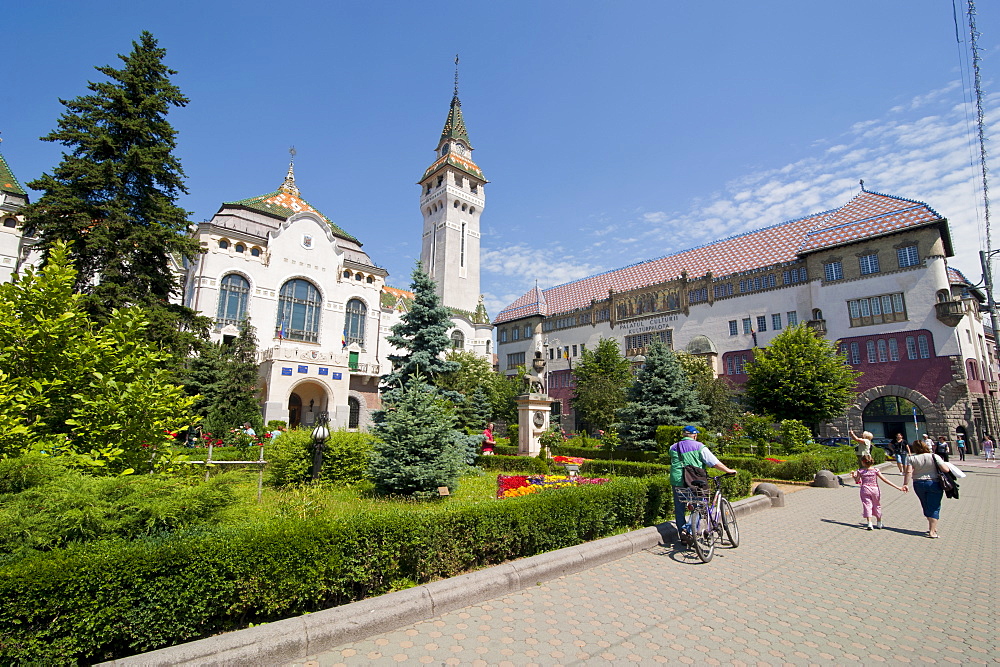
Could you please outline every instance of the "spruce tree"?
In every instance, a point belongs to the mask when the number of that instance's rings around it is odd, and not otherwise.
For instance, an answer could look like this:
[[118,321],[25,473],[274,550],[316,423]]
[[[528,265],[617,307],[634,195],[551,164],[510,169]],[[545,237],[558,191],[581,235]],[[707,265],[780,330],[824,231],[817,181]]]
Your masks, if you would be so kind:
[[175,204],[178,195],[186,192],[181,165],[174,155],[176,133],[166,118],[169,108],[186,106],[188,100],[169,78],[177,73],[163,65],[164,51],[150,33],[144,31],[128,55],[118,54],[124,65],[120,70],[109,66],[95,68],[109,80],[87,83],[92,94],[61,102],[66,108],[55,129],[41,140],[61,143],[69,149],[54,170],[27,184],[44,193],[37,201],[23,209],[25,235],[38,237],[45,262],[58,239],[71,242],[71,251],[78,273],[75,290],[86,295],[83,306],[97,322],[107,322],[113,309],[136,305],[146,308],[151,323],[146,335],[182,357],[204,336],[207,321],[189,309],[169,302],[180,290],[171,265],[195,258],[198,243],[186,234],[189,213]]
[[242,324],[239,335],[230,343],[221,347],[217,369],[218,379],[210,388],[211,403],[207,406],[204,430],[221,435],[231,428],[238,428],[244,423],[249,422],[258,434],[262,434],[263,428],[262,418],[257,399],[258,370],[257,355],[257,341],[255,329],[247,318]]
[[455,489],[468,452],[468,436],[464,436],[456,430],[456,420],[451,406],[417,373],[396,392],[392,405],[375,425],[373,431],[378,438],[369,468],[369,474],[378,493],[422,496],[433,495],[438,487],[444,486]]
[[689,379],[693,384],[701,402],[708,406],[708,418],[704,425],[714,432],[728,431],[739,419],[742,412],[736,401],[734,392],[726,379],[717,376],[711,366],[701,357],[679,351],[676,355]]
[[382,377],[382,383],[392,391],[407,384],[416,373],[428,378],[433,383],[440,374],[457,371],[461,366],[458,362],[445,360],[441,355],[451,347],[447,332],[451,325],[448,309],[441,305],[433,280],[423,271],[422,264],[418,262],[412,274],[411,288],[415,294],[411,309],[403,315],[399,323],[393,326],[391,335],[386,340],[401,352],[388,355],[394,371]]
[[629,449],[655,451],[657,447],[655,436],[658,426],[703,425],[707,419],[707,406],[699,400],[697,392],[674,353],[658,341],[654,341],[647,352],[645,366],[628,392],[628,401],[619,414],[620,424],[618,429],[623,445]]

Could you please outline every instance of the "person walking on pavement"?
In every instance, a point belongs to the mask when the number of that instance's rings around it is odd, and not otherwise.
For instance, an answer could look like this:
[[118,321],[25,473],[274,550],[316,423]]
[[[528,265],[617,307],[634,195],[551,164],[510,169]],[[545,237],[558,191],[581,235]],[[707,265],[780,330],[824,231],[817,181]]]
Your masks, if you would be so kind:
[[682,530],[685,524],[687,504],[680,494],[679,489],[684,488],[684,467],[690,465],[705,468],[713,467],[727,473],[735,473],[736,471],[723,464],[709,449],[697,440],[699,432],[696,427],[689,425],[683,428],[683,438],[669,448],[669,453],[671,465],[670,472],[670,479],[674,497],[675,523],[678,536],[683,539]]
[[[867,530],[883,528],[882,514],[880,500],[880,488],[878,482],[880,480],[900,491],[904,491],[902,487],[897,486],[886,478],[879,469],[874,467],[874,459],[869,455],[865,455],[862,459],[862,467],[852,472],[855,483],[859,485],[863,516],[865,520]],[[873,517],[877,520],[877,524],[873,526],[872,521]]]
[[986,461],[995,460],[995,443],[989,434],[984,434],[984,438],[982,444],[984,456]]
[[910,452],[910,446],[905,440],[902,433],[897,433],[892,444],[894,457],[900,474],[902,474]]
[[927,537],[938,538],[938,525],[943,489],[938,479],[938,472],[949,472],[946,462],[937,455],[931,452],[924,442],[914,445],[904,476],[903,492],[907,492],[912,479],[913,489],[919,500],[925,517],[928,522],[928,528]]
[[929,437],[929,435],[925,433],[926,434],[922,434],[923,441],[927,446],[929,451],[933,451],[936,443],[935,443],[934,439]]
[[960,458],[960,461],[966,461],[966,445],[964,437],[960,433],[957,438],[956,444]]
[[850,437],[855,441],[856,452],[859,466],[862,465],[862,458],[871,453],[871,442],[874,436],[870,431],[863,431],[860,437],[855,434],[853,430],[849,430]]
[[938,442],[933,447],[932,452],[942,458],[944,462],[949,462],[950,449],[949,444],[945,436],[942,435],[938,437]]

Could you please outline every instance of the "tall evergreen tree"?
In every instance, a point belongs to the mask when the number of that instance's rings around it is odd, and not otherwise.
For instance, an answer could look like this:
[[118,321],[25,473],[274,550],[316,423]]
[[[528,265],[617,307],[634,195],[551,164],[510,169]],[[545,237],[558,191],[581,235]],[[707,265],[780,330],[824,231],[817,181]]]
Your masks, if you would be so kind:
[[628,402],[619,413],[620,425],[618,429],[623,445],[630,449],[653,451],[657,448],[655,437],[657,426],[703,425],[707,418],[707,406],[699,400],[697,392],[674,353],[658,341],[654,341],[647,352],[645,366],[628,392]]
[[572,404],[582,420],[589,428],[597,430],[609,430],[615,424],[617,412],[625,406],[627,393],[634,380],[630,362],[622,355],[617,340],[602,337],[594,350],[584,349],[581,360],[573,370],[575,385]]
[[206,408],[205,431],[222,434],[226,429],[240,426],[249,421],[257,433],[262,433],[263,425],[257,398],[258,373],[256,332],[249,319],[242,323],[239,335],[230,343],[221,346],[217,364],[217,379],[209,388],[211,402]]
[[71,253],[78,270],[76,291],[85,294],[84,307],[97,322],[106,322],[114,309],[138,304],[147,309],[151,323],[146,335],[181,356],[185,355],[204,332],[207,320],[169,301],[180,289],[171,264],[193,259],[198,250],[196,241],[186,235],[189,213],[175,204],[178,195],[186,192],[181,165],[174,155],[176,133],[166,118],[169,108],[186,106],[188,100],[168,77],[177,73],[163,65],[164,51],[150,33],[144,31],[128,55],[118,54],[124,65],[120,70],[109,66],[95,68],[110,80],[87,84],[92,93],[61,103],[67,108],[58,121],[58,128],[41,139],[69,147],[56,169],[27,184],[45,192],[37,201],[23,209],[25,235],[38,237],[46,261],[57,239],[72,242]]
[[451,347],[447,332],[451,325],[448,309],[441,305],[433,280],[423,271],[422,264],[418,262],[412,274],[411,288],[415,294],[412,306],[392,329],[392,334],[386,340],[402,352],[388,356],[394,371],[382,377],[382,382],[392,390],[406,385],[416,373],[428,378],[433,383],[439,375],[459,370],[460,363],[443,359],[443,353]]
[[754,361],[747,365],[746,399],[749,405],[756,412],[773,415],[778,419],[797,419],[815,428],[818,424],[843,414],[854,400],[857,378],[861,373],[851,368],[833,343],[817,335],[805,323],[787,329],[773,339],[770,346],[754,350]]

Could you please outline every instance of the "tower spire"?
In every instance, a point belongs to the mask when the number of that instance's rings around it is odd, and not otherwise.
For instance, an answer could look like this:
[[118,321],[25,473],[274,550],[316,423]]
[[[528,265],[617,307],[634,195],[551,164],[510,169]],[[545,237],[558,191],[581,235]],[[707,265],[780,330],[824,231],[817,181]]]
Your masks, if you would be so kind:
[[300,196],[300,192],[295,183],[294,168],[294,159],[297,152],[293,145],[289,150],[290,158],[289,168],[283,183],[279,189],[279,190],[287,192],[296,196]]
[[458,97],[459,81],[459,54],[456,54],[455,59],[454,91],[453,95],[456,99]]

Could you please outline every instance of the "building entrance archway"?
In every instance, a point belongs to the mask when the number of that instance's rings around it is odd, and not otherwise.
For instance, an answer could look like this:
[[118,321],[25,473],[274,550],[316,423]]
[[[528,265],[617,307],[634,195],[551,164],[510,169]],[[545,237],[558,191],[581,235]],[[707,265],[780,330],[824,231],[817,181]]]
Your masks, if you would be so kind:
[[870,431],[876,438],[884,438],[893,439],[896,434],[902,434],[907,442],[912,442],[922,436],[927,430],[926,423],[926,417],[920,407],[911,401],[903,397],[894,395],[887,395],[872,399],[864,409],[862,415],[864,430]]
[[288,428],[303,426],[311,427],[314,423],[318,414],[329,409],[329,403],[326,389],[321,385],[315,382],[306,381],[295,386],[288,398]]

